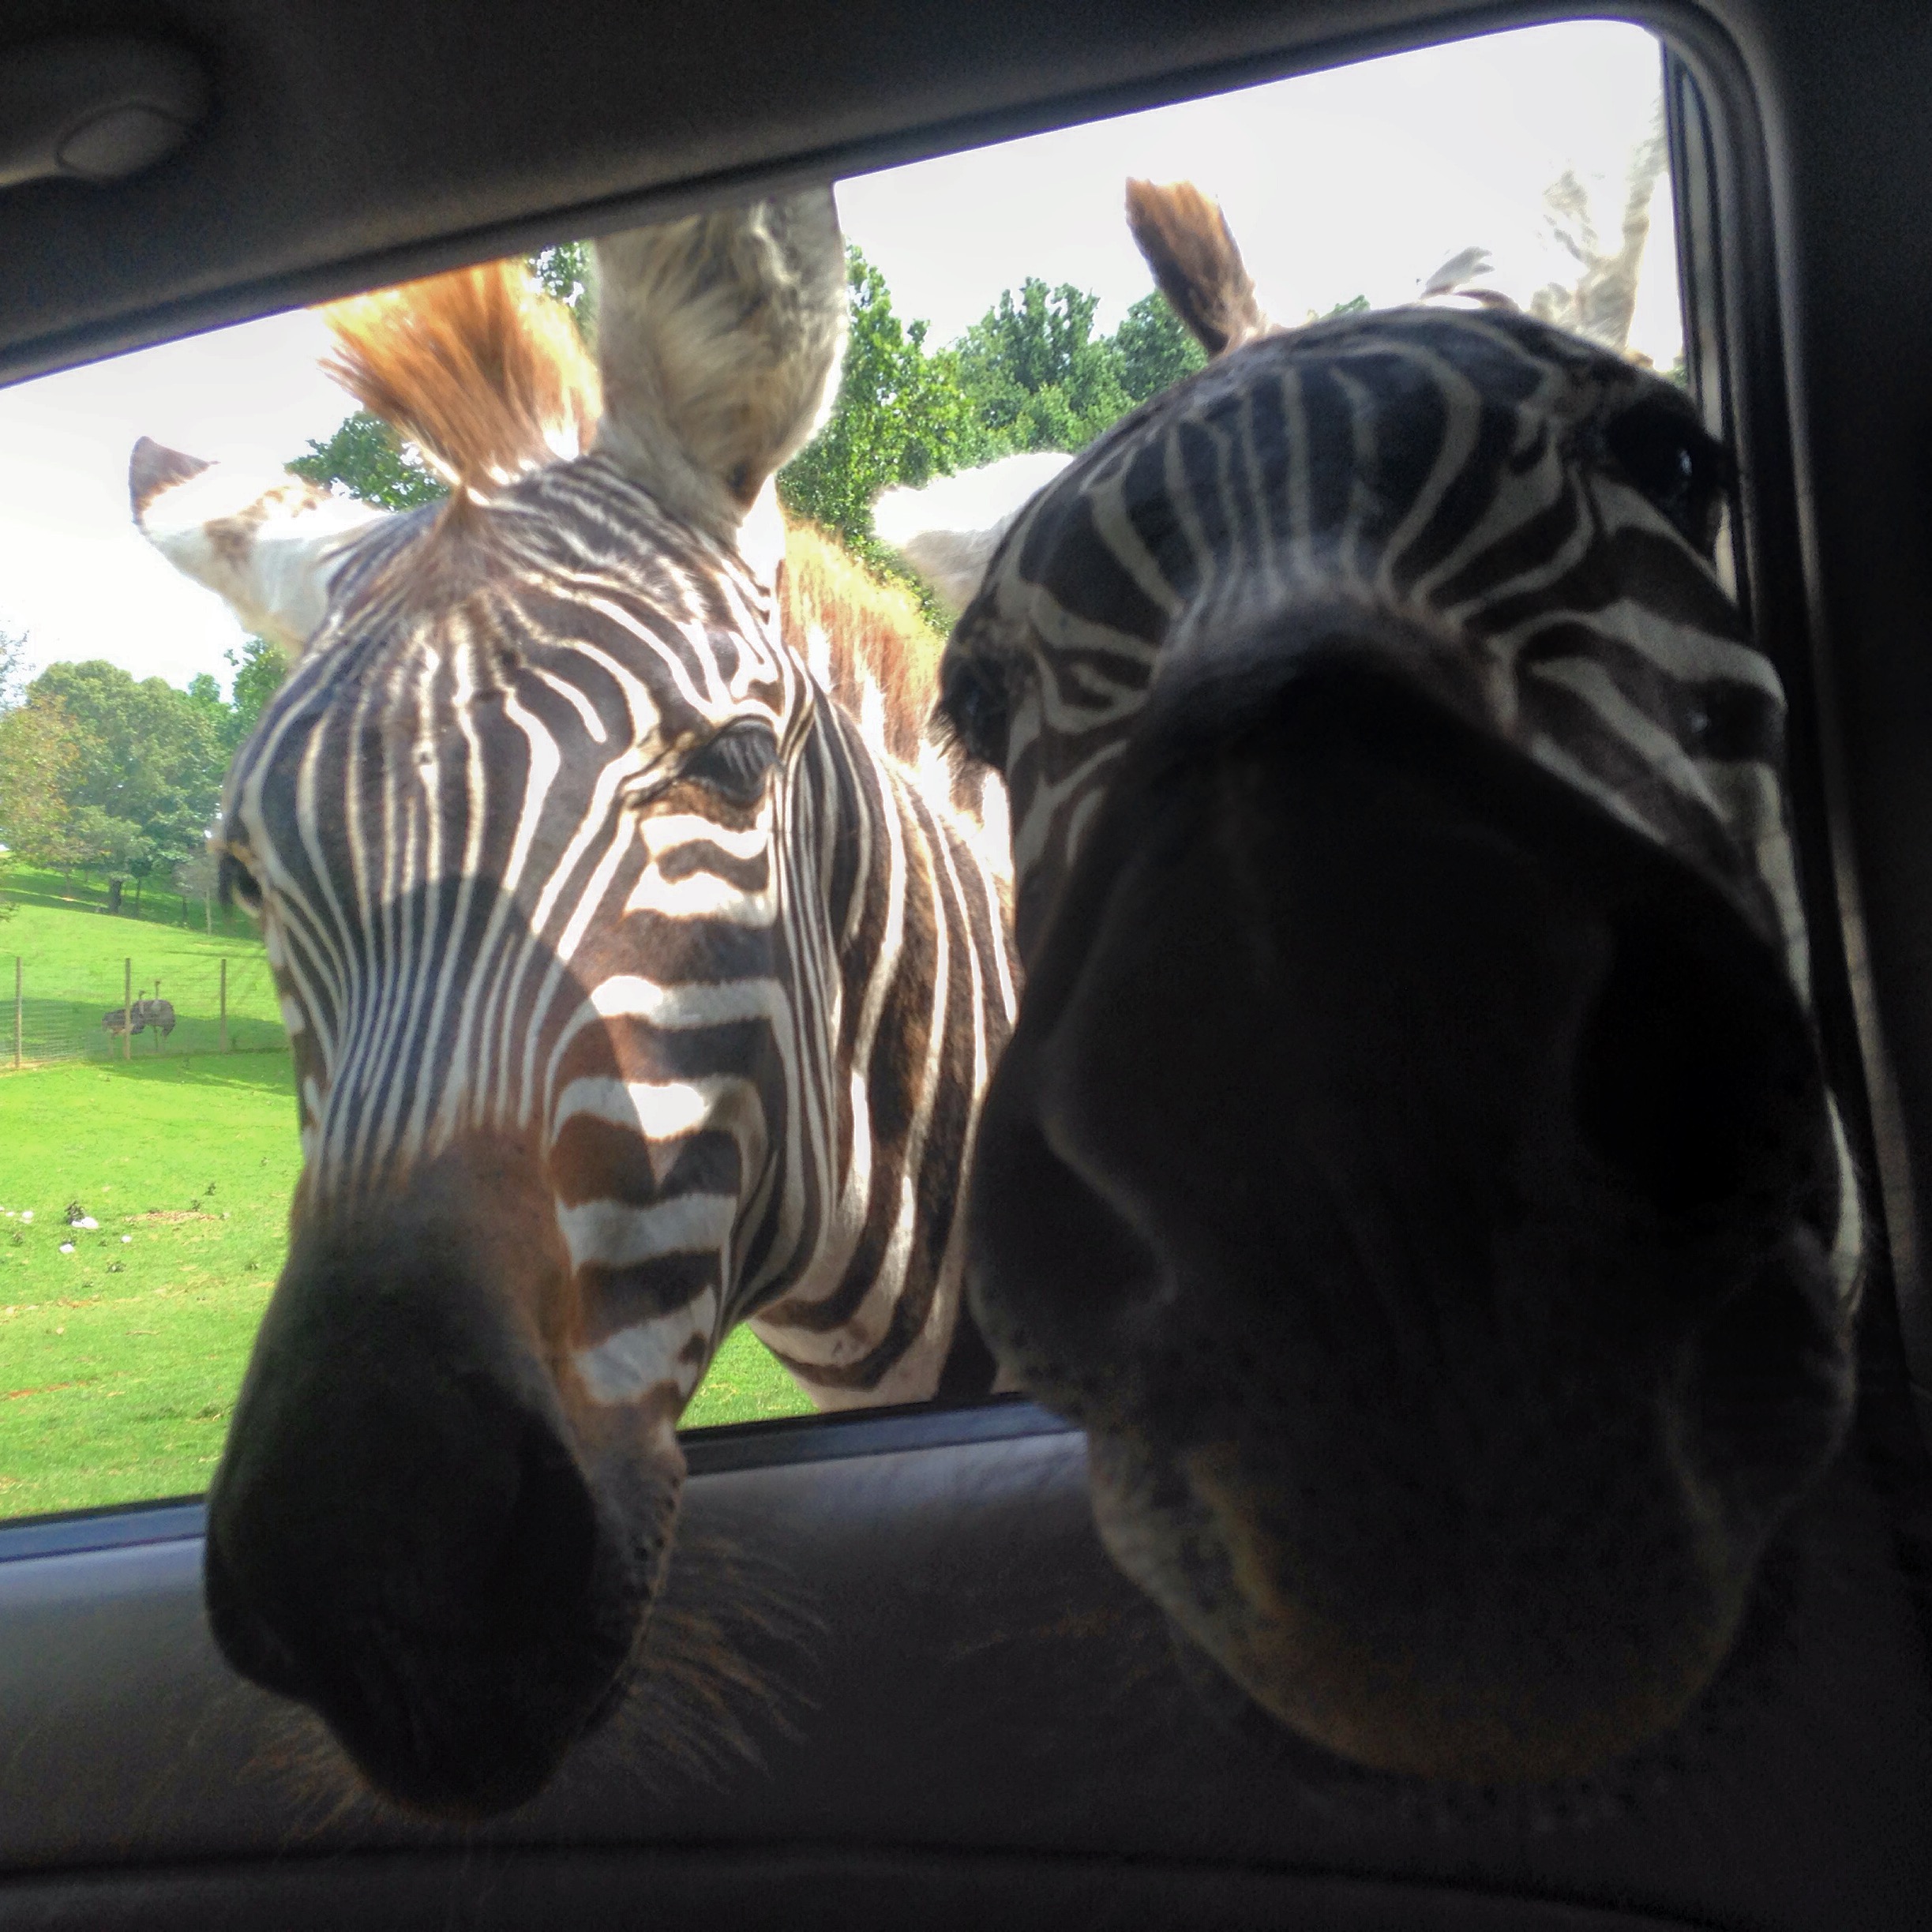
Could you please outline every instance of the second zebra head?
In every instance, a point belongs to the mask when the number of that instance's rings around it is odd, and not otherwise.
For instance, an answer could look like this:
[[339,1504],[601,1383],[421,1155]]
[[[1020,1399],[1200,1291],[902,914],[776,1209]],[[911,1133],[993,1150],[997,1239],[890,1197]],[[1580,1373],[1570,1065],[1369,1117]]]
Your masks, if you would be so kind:
[[1589,342],[1515,313],[1412,306],[1268,334],[1211,204],[1140,191],[1144,246],[1218,361],[1114,427],[1037,496],[1012,524],[947,648],[943,712],[1010,786],[1024,1001],[985,1107],[969,1215],[972,1304],[1007,1371],[1088,1431],[1096,1514],[1114,1556],[1257,1705],[1356,1766],[1466,1785],[1587,1776],[1679,1724],[1719,1675],[1759,1601],[1765,1553],[1840,1441],[1852,1405],[1851,1334],[1863,1241],[1859,1193],[1812,1032],[1808,953],[1787,815],[1784,692],[1715,568],[1726,463],[1681,392]]

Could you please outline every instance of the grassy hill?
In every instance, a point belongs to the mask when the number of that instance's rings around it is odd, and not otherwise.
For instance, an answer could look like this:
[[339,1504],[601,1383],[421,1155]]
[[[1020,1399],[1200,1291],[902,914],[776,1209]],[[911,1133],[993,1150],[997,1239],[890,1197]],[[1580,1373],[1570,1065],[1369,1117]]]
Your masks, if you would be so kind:
[[130,891],[119,914],[108,915],[106,889],[81,877],[13,868],[3,882],[7,911],[0,919],[0,1068],[14,1064],[14,961],[21,962],[23,1062],[122,1056],[122,1041],[103,1026],[104,1014],[122,1005],[130,963],[134,996],[156,990],[177,1009],[176,1028],[164,1042],[146,1031],[126,1042],[131,1056],[208,1053],[219,1047],[223,962],[226,962],[229,1045],[242,1050],[281,1049],[286,1044],[263,947],[252,924],[240,910],[182,901],[171,891],[146,890],[137,916]]
[[[16,910],[0,924],[0,1517],[201,1491],[210,1479],[257,1322],[287,1254],[287,1211],[300,1165],[291,1070],[260,943],[239,914],[216,912],[212,934],[195,905],[188,925],[173,895],[144,895],[144,915],[105,916],[100,891],[62,898],[58,876],[14,873],[7,887]],[[730,1338],[687,1416],[687,1427],[802,1412],[809,1405],[747,1331]],[[27,985],[64,985],[78,1057],[12,1068],[12,955],[23,958]],[[120,1001],[122,960],[133,957],[137,989],[156,981],[182,1016],[167,1041],[135,1037],[129,1060],[100,1026],[102,1010]],[[213,995],[222,958],[229,960],[231,1038],[246,1051],[215,1052]],[[58,1037],[45,1025],[28,1039],[44,1047]],[[99,1225],[70,1226],[70,1212]]]

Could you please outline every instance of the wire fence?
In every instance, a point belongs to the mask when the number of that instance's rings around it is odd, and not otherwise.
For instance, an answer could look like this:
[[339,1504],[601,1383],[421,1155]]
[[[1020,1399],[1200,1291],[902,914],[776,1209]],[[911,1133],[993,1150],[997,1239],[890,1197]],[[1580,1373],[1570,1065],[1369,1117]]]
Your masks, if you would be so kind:
[[72,1060],[103,1060],[283,1049],[287,1043],[267,960],[257,954],[151,960],[145,972],[139,955],[106,958],[78,967],[67,962],[37,963],[30,955],[0,957],[0,1068],[25,1067]]

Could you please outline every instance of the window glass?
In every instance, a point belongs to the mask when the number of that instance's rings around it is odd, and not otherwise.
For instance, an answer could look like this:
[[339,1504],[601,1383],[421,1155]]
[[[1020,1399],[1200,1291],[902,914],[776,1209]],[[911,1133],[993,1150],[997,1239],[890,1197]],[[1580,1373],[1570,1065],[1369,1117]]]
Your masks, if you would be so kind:
[[[321,369],[331,337],[317,315],[298,312],[144,352],[0,392],[0,1514],[17,1516],[201,1491],[213,1470],[256,1325],[287,1254],[289,1206],[302,1162],[289,1036],[262,938],[207,849],[226,769],[287,670],[287,654],[163,559],[130,522],[127,461],[137,438],[265,476],[287,467],[340,495],[400,510],[433,500],[445,486],[417,446],[350,403]],[[838,189],[849,258],[851,338],[845,378],[827,426],[779,478],[787,510],[821,527],[880,580],[933,650],[951,615],[944,586],[912,573],[872,528],[879,493],[1018,453],[1075,450],[1202,358],[1153,290],[1121,217],[1125,178],[1190,179],[1219,199],[1272,318],[1285,324],[1454,288],[1488,290],[1682,378],[1683,343],[1656,42],[1632,26],[1592,22],[1540,28],[1384,59],[853,179]],[[814,1405],[746,1329],[727,1337],[685,1417],[688,1427],[808,1412]],[[531,258],[542,285],[584,315],[587,249],[566,244]]]

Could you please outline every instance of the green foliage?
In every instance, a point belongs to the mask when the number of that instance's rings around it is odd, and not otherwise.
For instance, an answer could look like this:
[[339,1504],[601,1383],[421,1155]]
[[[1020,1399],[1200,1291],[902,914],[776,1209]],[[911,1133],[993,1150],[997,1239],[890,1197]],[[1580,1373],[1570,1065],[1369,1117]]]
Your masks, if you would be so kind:
[[546,291],[565,305],[576,323],[580,336],[590,338],[594,318],[590,242],[578,241],[560,244],[540,250],[526,259],[533,275]]
[[1178,319],[1165,298],[1157,291],[1142,297],[1128,309],[1112,339],[1121,387],[1131,402],[1136,405],[1206,366],[1206,354]]
[[223,655],[232,671],[233,696],[223,723],[223,740],[229,757],[252,735],[265,704],[287,675],[288,661],[279,647],[258,636],[247,639],[238,653],[231,650]]
[[200,848],[216,813],[226,762],[222,706],[211,677],[199,680],[200,692],[177,690],[157,677],[138,682],[118,666],[97,660],[49,666],[30,686],[26,713],[40,700],[52,700],[66,715],[81,751],[61,782],[60,795],[77,862],[104,866],[111,876],[144,878],[158,861],[174,862]]
[[389,509],[406,510],[439,501],[447,494],[447,486],[418,459],[402,446],[388,425],[367,411],[351,414],[326,441],[311,441],[305,454],[290,461],[288,469],[308,480]]
[[895,313],[883,277],[856,246],[847,247],[850,322],[846,358],[838,395],[823,430],[778,475],[778,493],[788,511],[836,533],[849,548],[878,568],[897,572],[894,558],[872,537],[870,505],[881,491],[897,485],[921,486],[933,476],[986,460],[998,451],[986,437],[960,384],[958,357],[951,351],[927,352],[924,321],[902,322]]
[[1322,319],[1367,312],[1371,306],[1365,294],[1358,294],[1354,296],[1338,303],[1326,312]]
[[25,666],[28,635],[24,632],[15,633],[0,629],[0,712],[5,712],[20,701]]
[[30,864],[64,866],[80,862],[84,855],[69,800],[78,782],[84,753],[82,741],[65,706],[51,694],[41,693],[0,715],[0,839],[17,860]]
[[1044,280],[1029,276],[1017,294],[1009,290],[967,332],[958,346],[962,387],[995,445],[989,454],[1081,448],[1131,407],[1134,401],[1123,382],[1120,351],[1115,341],[1092,333],[1097,298],[1065,283],[1049,291]]
[[19,703],[21,677],[24,668],[27,634],[0,631],[0,921],[10,917],[13,909],[6,890],[9,871],[19,857],[19,848],[6,834],[8,793],[17,788],[18,777],[10,777],[8,771],[6,716]]
[[1134,304],[1112,336],[1094,334],[1097,298],[1065,284],[1052,290],[1037,278],[1006,294],[951,348],[928,348],[927,324],[898,317],[883,276],[855,245],[848,248],[849,342],[841,388],[823,430],[779,475],[779,493],[789,512],[825,527],[876,570],[904,577],[902,565],[873,538],[870,507],[880,493],[1023,451],[1079,448],[1135,405],[1205,364],[1205,357],[1156,293]]
[[101,867],[110,878],[144,881],[159,869],[165,877],[201,853],[216,812],[225,768],[287,670],[281,651],[261,639],[252,639],[227,657],[234,672],[234,703],[224,702],[215,677],[202,673],[182,692],[155,677],[138,683],[126,672],[102,662],[51,666],[29,688],[24,702],[0,715],[0,841],[21,861],[58,869]]

